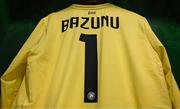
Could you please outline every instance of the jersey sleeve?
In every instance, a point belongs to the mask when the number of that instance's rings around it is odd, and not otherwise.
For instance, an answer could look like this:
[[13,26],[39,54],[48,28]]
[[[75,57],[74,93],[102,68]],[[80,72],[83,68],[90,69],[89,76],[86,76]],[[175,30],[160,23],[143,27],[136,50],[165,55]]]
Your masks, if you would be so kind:
[[45,34],[46,23],[46,19],[44,17],[43,19],[39,21],[39,22],[32,33],[31,34],[24,44],[21,48],[20,50],[13,60],[8,68],[5,72],[1,77],[1,102],[2,108],[11,108],[14,100],[15,100],[18,90],[21,86],[22,81],[25,73],[26,73],[27,61],[29,51],[34,49],[38,47],[40,42],[43,38]]
[[156,52],[158,54],[159,58],[161,61],[161,62],[163,69],[164,75],[166,82],[169,94],[173,107],[173,109],[177,109],[180,108],[180,91],[173,75],[171,68],[170,62],[165,48],[154,33],[149,24],[147,20],[145,18],[144,27],[144,31],[148,40],[153,48]]

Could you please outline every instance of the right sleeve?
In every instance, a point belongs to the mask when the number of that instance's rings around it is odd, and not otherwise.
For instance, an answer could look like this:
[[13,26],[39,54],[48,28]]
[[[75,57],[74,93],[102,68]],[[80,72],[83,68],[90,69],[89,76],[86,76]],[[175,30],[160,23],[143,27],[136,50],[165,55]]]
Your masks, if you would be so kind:
[[177,84],[172,71],[171,69],[171,65],[169,60],[168,55],[164,46],[163,45],[154,33],[149,24],[147,20],[145,18],[145,24],[144,26],[146,35],[148,39],[148,40],[158,55],[160,60],[161,60],[161,61],[160,65],[161,63],[164,73],[164,79],[165,77],[167,87],[169,94],[172,104],[173,109],[180,109],[180,91]]
[[34,30],[31,34],[18,53],[11,63],[7,70],[5,72],[1,77],[1,108],[5,109],[12,108],[12,106],[13,102],[16,97],[19,88],[20,88],[22,80],[23,80],[24,75],[26,72],[27,59],[29,51],[32,50],[38,46],[39,46],[40,41],[42,40],[45,34],[46,30],[46,20],[44,17],[37,25]]

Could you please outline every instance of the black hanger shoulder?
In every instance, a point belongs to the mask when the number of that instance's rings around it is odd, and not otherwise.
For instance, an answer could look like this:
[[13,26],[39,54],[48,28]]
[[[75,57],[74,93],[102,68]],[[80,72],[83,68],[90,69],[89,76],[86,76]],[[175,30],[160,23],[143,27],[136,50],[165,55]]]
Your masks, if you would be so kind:
[[107,3],[109,1],[106,0],[79,0],[78,4],[87,5],[93,5]]

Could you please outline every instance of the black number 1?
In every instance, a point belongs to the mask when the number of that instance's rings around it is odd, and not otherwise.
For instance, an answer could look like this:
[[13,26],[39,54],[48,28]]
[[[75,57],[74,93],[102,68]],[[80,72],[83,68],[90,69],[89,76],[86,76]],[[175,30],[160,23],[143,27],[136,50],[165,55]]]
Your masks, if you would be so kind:
[[84,83],[85,81],[84,86],[84,102],[89,103],[93,103],[97,102],[98,94],[98,66],[97,49],[97,35],[95,34],[81,34],[80,39],[78,40],[85,42],[85,78]]

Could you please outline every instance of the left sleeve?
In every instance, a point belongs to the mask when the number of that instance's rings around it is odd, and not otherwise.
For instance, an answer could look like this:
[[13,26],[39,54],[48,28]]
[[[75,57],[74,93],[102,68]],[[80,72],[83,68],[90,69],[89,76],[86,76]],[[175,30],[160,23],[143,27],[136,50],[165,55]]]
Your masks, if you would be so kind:
[[14,108],[13,105],[13,103],[17,95],[18,91],[21,86],[21,84],[27,69],[26,70],[27,64],[27,60],[29,51],[37,47],[38,47],[39,44],[41,40],[45,37],[46,29],[46,18],[45,18],[41,20],[36,27],[29,37],[20,50],[16,56],[13,60],[10,65],[6,71],[1,77],[1,108],[4,109]]
[[144,30],[147,38],[153,48],[157,53],[159,57],[159,58],[161,61],[164,73],[164,75],[168,89],[169,94],[173,107],[173,109],[179,109],[180,107],[180,91],[173,75],[171,68],[170,61],[169,61],[167,53],[165,47],[163,45],[156,36],[150,26],[147,20],[145,18],[144,26]]

